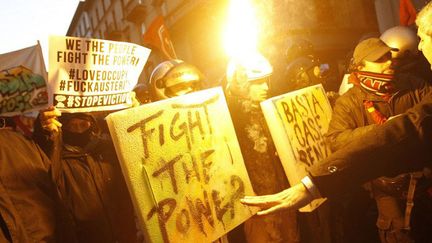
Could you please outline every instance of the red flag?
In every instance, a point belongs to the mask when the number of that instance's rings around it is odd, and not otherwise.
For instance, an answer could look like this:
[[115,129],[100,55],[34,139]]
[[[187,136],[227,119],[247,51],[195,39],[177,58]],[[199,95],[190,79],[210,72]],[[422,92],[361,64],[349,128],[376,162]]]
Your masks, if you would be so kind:
[[172,43],[167,29],[165,26],[163,16],[160,15],[155,18],[146,31],[143,36],[143,45],[147,46],[152,49],[155,48],[162,52],[167,58],[172,59],[177,58],[174,48]]
[[409,26],[415,23],[416,16],[417,12],[412,3],[411,0],[400,0],[400,6],[399,10],[400,20],[400,25],[405,26]]

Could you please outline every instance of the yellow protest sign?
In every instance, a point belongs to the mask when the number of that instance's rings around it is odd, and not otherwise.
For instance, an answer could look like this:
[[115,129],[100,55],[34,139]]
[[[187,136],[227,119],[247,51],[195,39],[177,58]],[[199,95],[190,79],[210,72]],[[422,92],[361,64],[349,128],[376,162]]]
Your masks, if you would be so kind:
[[217,239],[244,221],[252,215],[250,209],[242,205],[239,199],[246,195],[254,194],[242,157],[225,99],[220,87],[148,104],[114,113],[106,117],[125,178],[148,242],[210,242]]
[[[324,134],[327,132],[332,112],[331,106],[321,84],[319,84],[274,97],[261,103],[264,115],[286,174],[291,185],[297,184],[307,173],[309,167],[319,162],[330,154],[330,148],[324,138]],[[324,199],[317,199],[307,206],[301,209],[301,211],[311,211],[320,205]]]

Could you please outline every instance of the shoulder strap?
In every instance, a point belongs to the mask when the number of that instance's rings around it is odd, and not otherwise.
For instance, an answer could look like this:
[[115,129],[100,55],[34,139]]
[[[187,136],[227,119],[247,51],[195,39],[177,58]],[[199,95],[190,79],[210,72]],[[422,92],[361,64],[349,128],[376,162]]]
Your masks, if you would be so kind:
[[423,175],[423,172],[412,172],[414,173],[410,173],[410,181],[407,195],[407,199],[405,212],[404,223],[404,228],[407,230],[411,229],[410,228],[410,218],[413,206],[414,206],[414,200],[413,202],[415,190],[418,179]]

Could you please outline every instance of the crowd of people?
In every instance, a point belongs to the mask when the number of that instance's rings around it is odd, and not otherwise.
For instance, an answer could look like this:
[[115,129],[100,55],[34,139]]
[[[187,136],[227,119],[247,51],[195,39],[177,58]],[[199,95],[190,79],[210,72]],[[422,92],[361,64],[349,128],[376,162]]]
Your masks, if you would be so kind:
[[[371,206],[362,207],[359,195],[368,192],[375,201],[376,239],[382,242],[432,242],[432,236],[428,228],[432,223],[431,141],[432,137],[432,102],[430,65],[422,65],[425,60],[432,62],[432,3],[428,3],[417,18],[418,31],[399,27],[378,37],[362,39],[355,48],[347,78],[352,87],[336,99],[327,137],[334,153],[310,169],[309,174],[300,184],[290,186],[277,154],[259,103],[269,98],[269,81],[273,74],[273,68],[266,58],[257,53],[254,58],[229,62],[223,84],[227,101],[252,186],[258,196],[247,196],[241,200],[245,205],[258,206],[263,210],[230,232],[226,238],[229,242],[303,242],[300,227],[309,227],[298,221],[298,215],[294,210],[319,197],[329,197],[339,215],[329,214],[329,220],[340,220],[344,225],[340,242],[364,242],[374,238],[362,217],[369,215]],[[136,216],[104,118],[109,112],[68,113],[63,114],[53,106],[39,112],[32,134],[17,132],[16,118],[0,117],[0,230],[0,242],[144,242],[144,236]],[[204,89],[205,76],[196,66],[177,59],[161,62],[153,71],[147,84],[140,84],[135,87],[136,105],[167,99]],[[324,81],[323,68],[308,51],[309,44],[305,41],[301,46],[302,54],[286,67],[285,78],[293,81],[288,87],[281,86],[278,92],[284,93]],[[412,47],[417,46],[421,53]],[[419,44],[416,35],[420,37]]]
[[[327,158],[310,169],[309,174],[302,182],[276,194],[270,195],[245,197],[242,202],[248,205],[261,207],[260,216],[286,209],[296,209],[321,196],[335,198],[365,183],[377,201],[379,214],[377,224],[382,242],[431,242],[428,228],[423,232],[417,228],[430,226],[430,212],[421,212],[425,220],[417,225],[409,226],[411,218],[405,218],[416,204],[412,197],[423,193],[411,191],[410,187],[420,182],[415,171],[424,170],[420,176],[422,180],[431,176],[427,168],[432,161],[430,149],[432,132],[431,109],[431,94],[426,82],[418,81],[408,77],[403,83],[412,85],[407,91],[409,98],[403,99],[404,92],[396,85],[397,77],[406,76],[397,74],[398,65],[393,65],[394,70],[390,70],[391,62],[399,60],[391,58],[391,47],[378,39],[367,39],[358,44],[354,52],[354,72],[350,75],[355,86],[336,101],[335,114],[351,113],[344,121],[336,116],[331,123],[329,137],[335,141],[334,145],[338,147],[338,140],[345,143]],[[420,38],[418,48],[432,66],[432,3],[428,3],[417,16],[416,23],[418,27],[417,34]],[[403,199],[408,202],[405,208],[401,208],[391,190],[383,190],[386,185],[398,180],[389,180],[383,176],[393,177],[408,172],[409,183]],[[402,74],[420,74],[409,68],[400,70]],[[365,45],[382,46],[378,48],[364,48]],[[430,202],[430,188],[425,194]],[[382,108],[379,102],[388,107]],[[416,63],[413,67],[418,68]]]

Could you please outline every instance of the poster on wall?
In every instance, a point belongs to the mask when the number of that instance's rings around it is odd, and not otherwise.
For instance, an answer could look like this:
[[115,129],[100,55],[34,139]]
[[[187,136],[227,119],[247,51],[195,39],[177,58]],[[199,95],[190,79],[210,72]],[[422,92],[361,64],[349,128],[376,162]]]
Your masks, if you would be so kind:
[[150,49],[132,43],[120,42],[96,39],[61,36],[50,36],[49,41],[49,73],[50,103],[57,107],[60,111],[67,112],[83,112],[124,109],[131,106],[132,102],[131,92],[136,84],[150,53]]
[[3,116],[12,116],[21,114],[25,112],[37,111],[47,107],[48,103],[47,86],[47,75],[40,44],[39,44],[8,53],[0,54],[0,114]]
[[[323,136],[327,132],[332,113],[332,109],[322,85],[319,84],[277,96],[260,103],[268,126],[287,177],[291,185],[299,183],[304,176],[308,174],[308,168],[326,158],[331,152],[329,145]],[[326,200],[322,199],[317,199],[299,210],[303,212],[311,212]]]
[[241,197],[254,194],[244,163],[223,92],[221,88],[213,88],[116,112],[107,116],[107,121],[125,179],[139,219],[148,242],[211,242],[219,238],[256,213],[239,202]]

